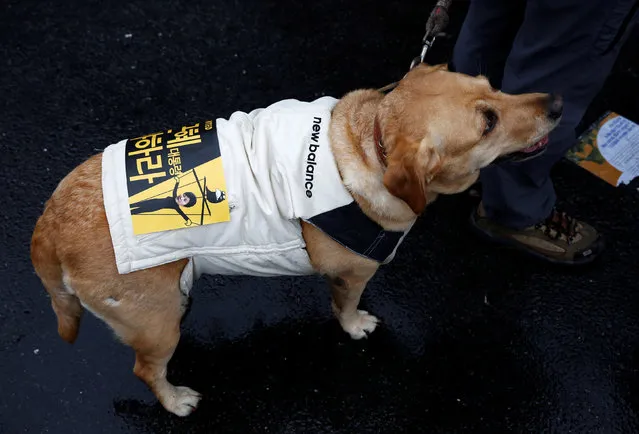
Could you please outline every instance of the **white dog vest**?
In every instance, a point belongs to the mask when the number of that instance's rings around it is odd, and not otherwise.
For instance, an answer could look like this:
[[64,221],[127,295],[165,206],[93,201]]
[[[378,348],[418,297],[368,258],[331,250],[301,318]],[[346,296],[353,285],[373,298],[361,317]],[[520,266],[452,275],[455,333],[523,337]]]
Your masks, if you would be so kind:
[[305,275],[313,272],[302,235],[300,219],[308,221],[352,251],[380,262],[389,262],[406,233],[386,231],[364,214],[343,185],[331,150],[328,135],[331,112],[337,100],[328,96],[309,103],[289,99],[249,113],[236,112],[228,119],[219,119],[215,121],[231,214],[230,221],[134,236],[127,194],[125,159],[125,140],[105,148],[102,161],[102,179],[104,203],[119,273],[123,274],[187,258],[189,262],[182,275],[181,288],[188,293],[194,280],[202,274],[241,274],[261,276],[290,275]]

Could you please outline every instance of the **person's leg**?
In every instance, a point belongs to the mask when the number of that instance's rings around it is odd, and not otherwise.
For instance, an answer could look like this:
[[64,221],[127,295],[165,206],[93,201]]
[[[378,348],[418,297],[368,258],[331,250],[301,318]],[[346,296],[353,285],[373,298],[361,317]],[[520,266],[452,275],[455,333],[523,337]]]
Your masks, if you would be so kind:
[[488,77],[494,87],[500,88],[502,80],[505,63],[520,22],[523,17],[524,4],[523,0],[472,0],[468,12],[455,45],[452,60],[449,65],[450,70],[474,76],[482,74]]
[[549,147],[544,155],[524,163],[495,165],[482,171],[481,177],[483,193],[478,215],[473,215],[472,221],[476,229],[493,240],[509,244],[541,258],[558,263],[588,263],[603,249],[603,242],[596,230],[587,224],[555,211],[555,193],[550,176],[550,169],[574,143],[576,127],[588,106],[601,88],[612,68],[629,27],[636,23],[638,0],[528,0],[524,19],[506,62],[502,90],[509,93],[540,92],[558,92],[564,95],[564,112],[561,123],[550,135]]
[[135,204],[130,204],[130,211],[132,215],[152,212],[157,211],[166,207],[171,207],[174,203],[173,199],[169,198],[164,199],[149,199],[134,203]]
[[540,157],[521,164],[506,164],[489,167],[482,172],[483,206],[489,218],[508,227],[520,229],[539,223],[551,213],[555,203],[555,194],[550,176],[550,169],[574,143],[576,127],[588,106],[601,88],[614,63],[623,40],[624,22],[628,24],[636,0],[529,0],[524,19],[506,63],[502,87],[502,91],[510,93],[539,92],[560,92],[564,98],[564,113],[560,125],[551,133],[549,147],[545,154]]

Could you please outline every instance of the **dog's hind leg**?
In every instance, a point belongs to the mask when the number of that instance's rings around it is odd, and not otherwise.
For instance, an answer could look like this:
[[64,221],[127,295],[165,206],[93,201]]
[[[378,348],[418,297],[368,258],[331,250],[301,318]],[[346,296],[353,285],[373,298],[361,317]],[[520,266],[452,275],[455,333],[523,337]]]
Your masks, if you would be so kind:
[[175,386],[167,380],[167,366],[177,346],[180,336],[180,324],[185,308],[184,297],[179,287],[179,276],[184,264],[175,267],[175,263],[141,271],[146,276],[136,276],[136,284],[145,286],[144,297],[134,298],[131,303],[127,303],[126,295],[117,308],[123,307],[124,311],[112,322],[105,318],[123,342],[129,345],[135,350],[136,358],[134,369],[135,375],[145,382],[168,411],[179,416],[187,416],[197,407],[202,395],[187,387]]
[[149,386],[164,407],[169,411],[179,416],[187,416],[196,408],[201,398],[199,393],[187,387],[181,386],[175,386],[166,379],[167,365],[173,354],[178,343],[180,335],[180,323],[181,313],[171,312],[169,313],[145,318],[145,324],[143,328],[136,327],[132,328],[118,327],[117,334],[136,351],[136,360],[134,368],[134,373]]
[[76,338],[83,308],[90,311],[109,325],[123,342],[133,347],[136,353],[135,374],[149,386],[167,410],[181,416],[189,415],[200,399],[199,394],[185,387],[175,387],[166,379],[167,365],[173,354],[180,338],[180,323],[185,307],[185,296],[179,289],[180,277],[189,260],[185,259],[126,274],[118,273],[107,217],[103,205],[101,155],[96,155],[79,166],[63,179],[54,192],[37,224],[32,238],[31,255],[36,272],[51,295],[53,308],[58,318],[58,331],[64,339],[71,342]]
[[185,309],[184,296],[179,287],[179,278],[187,260],[183,260],[123,275],[112,274],[109,279],[99,280],[76,275],[68,277],[69,284],[80,298],[84,307],[107,323],[114,331],[120,340],[134,349],[136,356],[134,371],[135,375],[145,382],[166,409],[179,416],[187,416],[195,409],[202,395],[187,387],[176,387],[167,380],[167,366],[178,344],[180,336],[180,323]]

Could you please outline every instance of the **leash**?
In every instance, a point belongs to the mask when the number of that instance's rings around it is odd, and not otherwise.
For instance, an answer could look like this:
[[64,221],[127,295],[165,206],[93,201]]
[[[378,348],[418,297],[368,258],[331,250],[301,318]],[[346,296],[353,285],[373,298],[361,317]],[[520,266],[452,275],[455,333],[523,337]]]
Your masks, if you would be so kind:
[[[429,17],[426,23],[426,30],[422,40],[422,46],[420,54],[418,56],[414,57],[410,64],[409,71],[413,69],[418,65],[424,62],[425,57],[437,38],[447,36],[443,31],[448,24],[449,20],[448,9],[453,0],[438,0]],[[398,85],[399,81],[396,81],[376,90],[382,93],[386,93],[394,89]]]

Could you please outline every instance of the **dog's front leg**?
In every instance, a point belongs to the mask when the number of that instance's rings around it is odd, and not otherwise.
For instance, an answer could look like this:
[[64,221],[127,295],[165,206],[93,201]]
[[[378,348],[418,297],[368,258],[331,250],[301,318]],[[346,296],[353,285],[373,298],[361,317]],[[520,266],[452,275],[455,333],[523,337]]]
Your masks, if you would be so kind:
[[338,275],[329,277],[329,281],[332,289],[332,308],[344,331],[348,333],[353,339],[361,339],[374,331],[378,323],[378,319],[374,316],[365,311],[357,309],[362,294],[365,288],[367,283],[374,274],[376,270],[352,270],[347,272],[343,272]]

